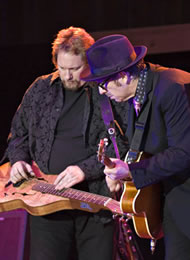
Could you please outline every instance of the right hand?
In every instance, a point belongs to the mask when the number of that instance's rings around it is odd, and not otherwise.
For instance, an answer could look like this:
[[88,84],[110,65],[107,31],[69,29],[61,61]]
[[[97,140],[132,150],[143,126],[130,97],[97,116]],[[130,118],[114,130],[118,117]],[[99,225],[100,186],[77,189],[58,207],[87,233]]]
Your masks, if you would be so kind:
[[35,175],[35,173],[34,173],[32,168],[30,164],[29,164],[24,161],[19,161],[15,163],[14,163],[11,168],[10,173],[10,180],[12,183],[16,183],[22,180],[23,179],[29,179],[29,177],[34,177]]

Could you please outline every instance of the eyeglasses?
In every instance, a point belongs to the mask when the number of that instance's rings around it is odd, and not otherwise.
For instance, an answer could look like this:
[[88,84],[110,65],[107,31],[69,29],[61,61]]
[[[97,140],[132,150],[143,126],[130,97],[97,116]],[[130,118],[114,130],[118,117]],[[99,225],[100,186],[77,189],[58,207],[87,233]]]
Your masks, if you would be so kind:
[[98,84],[98,87],[102,88],[103,90],[107,92],[108,91],[107,86],[110,81],[115,81],[125,76],[126,74],[127,73],[123,71],[121,72],[116,74],[116,75],[109,77],[102,82]]
[[106,91],[107,92],[108,91],[107,88],[107,84],[109,81],[109,79],[107,79],[102,82],[98,84],[98,88],[99,87]]

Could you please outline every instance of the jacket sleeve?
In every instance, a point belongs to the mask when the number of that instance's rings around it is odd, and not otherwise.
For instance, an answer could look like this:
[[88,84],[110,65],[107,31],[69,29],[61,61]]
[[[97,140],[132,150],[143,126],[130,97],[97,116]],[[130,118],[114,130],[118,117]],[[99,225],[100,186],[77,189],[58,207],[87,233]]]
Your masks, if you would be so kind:
[[30,92],[32,85],[31,86],[26,92],[23,98],[21,103],[18,108],[12,120],[10,133],[8,138],[8,142],[7,155],[11,165],[18,161],[22,160],[30,164],[31,160],[29,148],[29,131],[28,133],[29,126],[30,110],[31,112]]

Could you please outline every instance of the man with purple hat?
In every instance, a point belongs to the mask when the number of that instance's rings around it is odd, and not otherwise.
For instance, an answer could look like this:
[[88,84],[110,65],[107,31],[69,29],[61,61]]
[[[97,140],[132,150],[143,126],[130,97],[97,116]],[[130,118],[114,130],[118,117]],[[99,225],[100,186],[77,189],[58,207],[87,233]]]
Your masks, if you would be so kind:
[[82,80],[89,81],[95,81],[99,83],[99,92],[106,95],[113,100],[126,103],[126,116],[122,119],[127,121],[127,128],[125,134],[131,144],[135,130],[139,125],[134,123],[139,121],[147,106],[150,107],[148,111],[142,139],[139,150],[153,155],[138,162],[133,161],[129,164],[118,159],[112,159],[115,164],[114,168],[105,167],[106,181],[112,192],[114,191],[114,187],[110,185],[110,179],[121,180],[132,179],[136,188],[140,189],[153,184],[161,182],[163,189],[164,202],[163,209],[163,226],[165,246],[165,260],[190,259],[190,227],[189,223],[190,215],[190,211],[188,201],[190,201],[190,151],[189,147],[190,141],[190,107],[189,96],[190,92],[189,87],[190,77],[190,73],[177,69],[164,67],[144,62],[144,58],[148,49],[144,46],[133,46],[125,35],[111,35],[100,39],[87,50],[87,56],[89,67],[81,76]]

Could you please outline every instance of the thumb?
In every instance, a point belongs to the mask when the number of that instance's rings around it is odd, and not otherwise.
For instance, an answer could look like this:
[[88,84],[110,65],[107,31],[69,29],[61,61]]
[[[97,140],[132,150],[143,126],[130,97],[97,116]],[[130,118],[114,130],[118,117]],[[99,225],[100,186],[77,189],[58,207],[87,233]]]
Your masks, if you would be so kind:
[[26,169],[30,176],[34,177],[35,175],[35,174],[31,166],[32,165],[30,165],[26,163],[25,165]]

